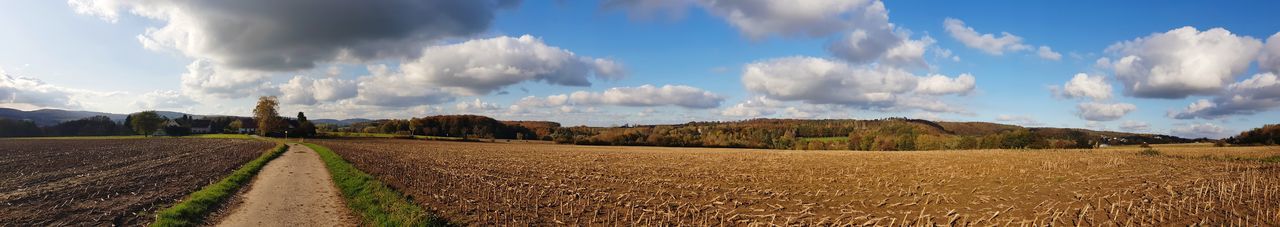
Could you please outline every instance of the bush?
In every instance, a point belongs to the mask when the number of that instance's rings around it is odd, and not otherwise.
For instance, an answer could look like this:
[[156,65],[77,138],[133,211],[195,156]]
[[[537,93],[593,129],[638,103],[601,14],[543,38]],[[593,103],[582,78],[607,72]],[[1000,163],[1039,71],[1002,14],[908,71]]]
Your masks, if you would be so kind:
[[1140,155],[1151,156],[1158,156],[1162,154],[1157,150],[1149,148],[1148,148],[1146,149],[1145,149],[1139,153]]

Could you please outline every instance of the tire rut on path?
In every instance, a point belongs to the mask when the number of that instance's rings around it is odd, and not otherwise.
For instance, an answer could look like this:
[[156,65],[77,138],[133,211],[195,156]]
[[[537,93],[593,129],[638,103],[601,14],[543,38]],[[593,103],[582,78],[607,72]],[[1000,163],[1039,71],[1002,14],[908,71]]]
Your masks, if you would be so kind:
[[217,226],[356,226],[357,220],[351,215],[318,154],[305,146],[290,143],[288,151],[269,163],[258,173],[249,189],[243,196],[244,202],[232,210]]

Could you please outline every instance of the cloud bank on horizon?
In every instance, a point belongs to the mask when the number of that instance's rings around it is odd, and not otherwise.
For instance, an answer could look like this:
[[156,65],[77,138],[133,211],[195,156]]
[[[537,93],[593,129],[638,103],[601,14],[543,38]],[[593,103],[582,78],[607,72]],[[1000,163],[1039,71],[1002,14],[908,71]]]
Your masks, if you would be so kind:
[[[1053,37],[1052,30],[1018,30],[1025,25],[958,11],[956,15],[926,15],[910,11],[921,6],[905,7],[906,19],[890,16],[890,6],[879,0],[730,1],[724,0],[606,0],[598,2],[549,3],[512,0],[449,1],[443,0],[333,1],[69,0],[61,7],[75,17],[97,19],[83,25],[139,29],[128,45],[187,62],[171,75],[140,75],[124,79],[140,81],[161,77],[177,78],[178,84],[157,85],[158,89],[62,86],[30,71],[52,72],[56,69],[34,70],[0,56],[0,86],[0,107],[25,109],[56,108],[122,112],[161,109],[244,115],[253,96],[278,95],[287,109],[330,118],[384,118],[444,114],[482,114],[508,119],[547,119],[574,124],[675,123],[699,120],[729,120],[765,117],[804,118],[870,118],[900,116],[959,121],[992,121],[1031,126],[1073,127],[1211,137],[1221,137],[1280,118],[1280,28],[1247,28],[1248,34],[1230,31],[1240,24],[1200,24],[1172,27],[1083,44]],[[553,20],[552,15],[598,19],[574,24],[527,26],[529,18]],[[700,36],[720,39],[701,50],[668,48],[664,46],[698,42]],[[677,55],[710,52],[717,63],[684,60]],[[696,26],[697,33],[663,33],[662,28]],[[1026,72],[998,70],[1022,65],[1044,68]],[[626,38],[590,39],[615,33]],[[665,14],[668,20],[651,20]]]

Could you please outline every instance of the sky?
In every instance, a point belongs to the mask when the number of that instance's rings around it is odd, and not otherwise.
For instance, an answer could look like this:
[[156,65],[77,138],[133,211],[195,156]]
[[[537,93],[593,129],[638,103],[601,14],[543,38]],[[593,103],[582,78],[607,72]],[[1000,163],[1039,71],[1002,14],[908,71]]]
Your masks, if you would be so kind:
[[340,0],[216,1],[178,0],[10,0],[0,6],[0,107],[28,110],[48,108],[125,113],[148,110],[248,116],[259,96],[279,96],[282,113],[305,112],[310,118],[404,118],[446,114],[479,114],[506,120],[549,120],[571,125],[673,124],[694,121],[725,121],[758,118],[867,118],[902,117],[949,121],[984,121],[1036,127],[1064,127],[1219,138],[1280,120],[1280,17],[1271,12],[1280,7],[1276,1],[1061,1],[900,1],[856,0],[608,0],[602,1],[432,0],[344,1]]

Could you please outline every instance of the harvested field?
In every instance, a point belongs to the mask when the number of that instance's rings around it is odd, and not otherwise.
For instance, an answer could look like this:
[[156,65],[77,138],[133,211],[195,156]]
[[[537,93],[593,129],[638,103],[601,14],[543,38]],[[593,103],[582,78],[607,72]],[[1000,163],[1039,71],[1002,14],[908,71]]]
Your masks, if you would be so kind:
[[188,194],[225,176],[243,164],[257,157],[275,144],[261,141],[222,139],[104,139],[50,140],[34,139],[30,140],[0,140],[0,184],[0,224],[20,226],[81,226],[140,225],[153,221],[155,211],[173,204]]
[[[358,167],[412,197],[417,203],[451,221],[467,225],[724,225],[768,224],[835,225],[1015,224],[1020,225],[1179,225],[1195,223],[1218,225],[1280,225],[1280,164],[1254,161],[1230,161],[1162,155],[1140,155],[1138,150],[1111,149],[1105,150],[1014,151],[1006,150],[893,152],[807,151],[677,148],[570,146],[565,145],[473,143],[381,139],[313,141],[331,148]],[[1222,148],[1222,152],[1242,151],[1252,156],[1259,152],[1276,152],[1276,147],[1256,148]]]

